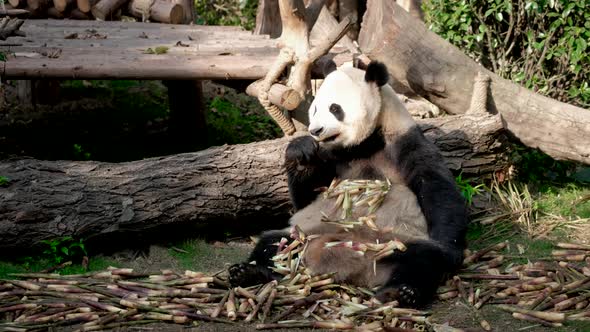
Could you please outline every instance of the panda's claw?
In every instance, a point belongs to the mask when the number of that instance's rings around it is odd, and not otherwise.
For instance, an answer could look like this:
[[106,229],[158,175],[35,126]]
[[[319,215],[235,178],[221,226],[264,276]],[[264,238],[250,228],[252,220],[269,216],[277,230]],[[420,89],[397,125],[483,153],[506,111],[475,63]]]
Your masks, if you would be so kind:
[[376,294],[376,298],[380,301],[384,303],[389,302],[396,299],[401,307],[413,308],[417,308],[420,303],[420,294],[418,290],[408,285],[404,284],[399,286],[388,286],[383,288]]

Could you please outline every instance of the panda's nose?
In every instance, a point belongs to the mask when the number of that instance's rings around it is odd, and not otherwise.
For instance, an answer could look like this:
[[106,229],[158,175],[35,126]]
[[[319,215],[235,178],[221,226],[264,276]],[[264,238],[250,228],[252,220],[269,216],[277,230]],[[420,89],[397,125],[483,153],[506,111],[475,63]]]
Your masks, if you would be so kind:
[[324,129],[323,127],[318,127],[320,128],[314,128],[309,130],[311,134],[311,135],[315,136],[319,136]]

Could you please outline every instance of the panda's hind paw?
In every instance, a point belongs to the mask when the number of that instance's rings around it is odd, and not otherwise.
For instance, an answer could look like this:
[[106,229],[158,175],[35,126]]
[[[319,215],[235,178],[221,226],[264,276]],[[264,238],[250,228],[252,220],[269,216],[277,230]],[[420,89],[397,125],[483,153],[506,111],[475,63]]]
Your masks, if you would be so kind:
[[260,283],[264,283],[270,281],[271,277],[270,270],[260,266],[247,263],[238,263],[230,266],[228,270],[229,274],[229,282],[232,287],[242,286],[243,287],[247,287],[255,285]]
[[412,308],[419,308],[422,304],[420,293],[418,290],[408,285],[401,285],[399,286],[387,286],[379,290],[377,294],[376,293],[376,298],[383,303],[389,302],[396,299],[401,307]]

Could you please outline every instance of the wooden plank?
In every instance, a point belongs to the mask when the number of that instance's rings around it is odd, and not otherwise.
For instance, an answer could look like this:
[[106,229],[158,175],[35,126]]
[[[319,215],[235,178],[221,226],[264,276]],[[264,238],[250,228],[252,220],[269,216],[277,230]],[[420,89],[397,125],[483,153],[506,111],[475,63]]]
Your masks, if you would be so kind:
[[277,56],[258,56],[254,57],[234,56],[204,56],[182,57],[162,55],[145,55],[136,57],[115,58],[104,56],[96,56],[81,60],[79,56],[74,57],[62,56],[58,59],[42,58],[44,59],[17,58],[4,62],[3,77],[15,79],[50,78],[77,79],[152,79],[157,80],[164,79],[173,80],[196,79],[258,79],[264,76]]
[[[11,37],[9,46],[0,46],[0,50],[9,54],[7,61],[0,64],[0,72],[4,77],[14,79],[54,78],[103,79],[154,79],[163,80],[236,79],[255,80],[263,77],[275,60],[279,52],[275,40],[234,27],[162,24],[156,23],[100,21],[42,20],[27,20],[21,29],[26,33],[25,37]],[[161,46],[168,47],[166,54],[145,54],[148,48],[154,49]],[[64,38],[76,33],[76,38]],[[175,46],[180,41],[183,46]],[[334,53],[342,51],[335,48]],[[150,38],[140,38],[146,35]]]

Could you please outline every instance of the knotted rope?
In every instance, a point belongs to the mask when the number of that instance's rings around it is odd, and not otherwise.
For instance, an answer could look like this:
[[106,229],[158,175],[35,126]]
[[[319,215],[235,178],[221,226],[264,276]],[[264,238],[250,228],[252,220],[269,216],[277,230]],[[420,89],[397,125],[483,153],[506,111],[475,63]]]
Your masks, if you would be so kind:
[[280,127],[286,135],[292,135],[296,130],[296,129],[291,119],[285,115],[281,109],[269,101],[269,94],[271,86],[279,77],[286,67],[294,61],[294,51],[287,47],[281,48],[281,50],[277,59],[272,66],[261,83],[259,87],[258,100],[264,108]]

